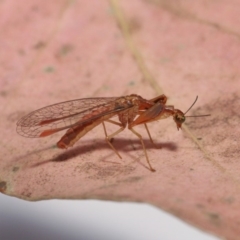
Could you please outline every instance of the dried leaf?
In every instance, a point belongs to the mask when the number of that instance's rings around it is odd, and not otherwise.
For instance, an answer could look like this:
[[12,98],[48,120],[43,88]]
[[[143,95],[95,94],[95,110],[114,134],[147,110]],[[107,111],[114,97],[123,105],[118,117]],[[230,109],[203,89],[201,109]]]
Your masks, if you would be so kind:
[[[3,193],[28,200],[36,200],[56,198],[73,199],[82,199],[91,198],[121,201],[132,201],[147,202],[159,207],[200,228],[231,240],[237,239],[240,234],[240,196],[239,164],[240,87],[239,7],[236,1],[193,1],[186,0],[174,1],[155,0],[111,1],[68,1],[64,0],[44,2],[36,0],[23,4],[19,1],[10,0],[1,2],[1,13],[0,24],[2,32],[0,61],[1,135],[0,188]],[[55,147],[61,133],[46,138],[34,139],[23,138],[16,133],[16,123],[21,116],[41,107],[66,100],[90,97],[113,97],[135,93],[149,99],[164,93],[169,97],[168,103],[185,112],[198,94],[199,99],[189,115],[212,114],[206,118],[188,118],[182,132],[177,130],[171,118],[148,125],[156,145],[151,144],[143,127],[135,127],[143,137],[151,163],[157,171],[153,173],[148,170],[146,161],[139,141],[130,131],[126,130],[114,138],[113,144],[122,156],[122,160],[118,158],[105,141],[103,129],[99,126],[81,139],[71,150],[61,150]],[[107,125],[109,134],[115,130],[115,126]]]

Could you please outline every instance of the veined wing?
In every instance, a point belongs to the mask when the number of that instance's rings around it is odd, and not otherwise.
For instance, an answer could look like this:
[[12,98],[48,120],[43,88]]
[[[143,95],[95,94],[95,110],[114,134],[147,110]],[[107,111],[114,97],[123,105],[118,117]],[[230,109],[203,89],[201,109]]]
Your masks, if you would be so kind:
[[47,136],[59,131],[69,128],[78,124],[82,124],[91,121],[100,117],[114,112],[119,113],[119,112],[131,107],[132,106],[128,106],[116,104],[116,100],[121,99],[121,97],[113,97],[109,98],[87,98],[68,101],[55,104],[34,111],[23,117],[17,122],[17,132],[21,135],[25,137],[42,137]]

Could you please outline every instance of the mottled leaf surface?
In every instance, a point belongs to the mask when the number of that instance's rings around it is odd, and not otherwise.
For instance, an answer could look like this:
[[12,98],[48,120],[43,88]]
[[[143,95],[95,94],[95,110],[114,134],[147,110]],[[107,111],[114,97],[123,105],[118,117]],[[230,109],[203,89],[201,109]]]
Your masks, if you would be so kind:
[[[36,200],[57,198],[72,199],[86,199],[90,198],[123,201],[135,201],[151,203],[206,231],[231,240],[239,239],[240,233],[240,139],[240,10],[238,1],[230,0],[209,1],[171,0],[108,0],[76,1],[64,0],[52,1],[28,0],[22,1],[0,1],[0,113],[0,188],[2,193],[29,200]],[[73,148],[66,150],[56,148],[56,143],[65,132],[60,132],[45,138],[24,138],[16,133],[16,123],[24,115],[39,108],[59,102],[75,99],[91,97],[114,97],[136,93],[149,100],[163,93],[168,97],[168,103],[183,111],[187,110],[198,94],[199,100],[187,115],[212,114],[208,118],[188,118],[182,130],[178,132],[172,118],[148,124],[155,144],[149,141],[145,128],[141,126],[135,128],[143,137],[151,163],[157,171],[153,173],[149,171],[139,140],[127,129],[114,138],[113,144],[121,155],[121,159],[113,152],[105,141],[103,128],[98,126],[80,140]],[[107,129],[109,133],[116,131],[118,127],[107,123]]]

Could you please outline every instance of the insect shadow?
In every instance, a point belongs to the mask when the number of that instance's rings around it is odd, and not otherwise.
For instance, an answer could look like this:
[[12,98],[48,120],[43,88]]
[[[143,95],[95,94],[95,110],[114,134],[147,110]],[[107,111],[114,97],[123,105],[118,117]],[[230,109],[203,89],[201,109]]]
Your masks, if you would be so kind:
[[[107,143],[101,140],[97,140],[94,144],[90,140],[86,145],[86,141],[84,145],[85,146],[78,146],[72,149],[70,149],[65,152],[61,153],[50,160],[53,162],[58,162],[67,161],[71,159],[72,158],[83,155],[85,153],[95,150],[96,147],[98,151],[101,151],[101,149],[107,149],[111,150],[109,155],[115,155],[115,154],[109,147]],[[119,151],[127,153],[137,150],[142,150],[142,148],[141,144],[138,139],[129,141],[128,139],[120,138],[121,139],[117,138],[119,139],[114,140],[114,145]],[[176,151],[177,147],[176,143],[171,142],[161,143],[156,143],[153,145],[150,141],[146,141],[145,144],[147,149],[156,149],[165,148],[171,151]],[[107,160],[105,155],[102,160]]]
[[[100,151],[103,149],[108,149],[110,150],[108,155],[103,156],[98,159],[98,161],[102,161],[114,163],[121,163],[121,161],[111,161],[111,156],[116,154],[109,148],[109,147],[107,143],[101,138],[102,139],[96,139],[94,144],[92,140],[86,141],[82,141],[82,144],[67,150],[56,155],[51,158],[31,165],[31,167],[35,167],[51,162],[61,162],[68,161],[76,157],[82,156],[82,160],[85,159],[85,154],[89,154],[93,151]],[[128,153],[131,159],[132,158],[137,160],[130,152],[137,150],[142,150],[142,148],[141,144],[138,139],[134,140],[132,140],[121,138],[116,138],[118,139],[114,139],[114,146],[121,152]],[[146,149],[167,149],[170,151],[175,151],[177,150],[177,146],[174,142],[170,142],[160,143],[157,142],[153,144],[148,140],[147,140],[145,141],[144,141],[146,145]],[[124,160],[125,156],[123,159]]]

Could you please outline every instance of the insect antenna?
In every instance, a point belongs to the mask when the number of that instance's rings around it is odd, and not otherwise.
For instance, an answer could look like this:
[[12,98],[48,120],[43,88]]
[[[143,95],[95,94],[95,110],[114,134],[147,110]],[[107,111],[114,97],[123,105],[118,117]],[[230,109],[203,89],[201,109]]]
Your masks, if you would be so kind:
[[185,116],[186,117],[202,117],[211,116],[211,114],[205,114],[203,115],[197,115]]
[[196,96],[196,98],[194,102],[193,103],[189,108],[184,114],[185,117],[202,117],[211,116],[211,114],[196,115],[185,116],[185,115],[194,105],[198,99],[198,96]]
[[193,103],[189,108],[184,114],[184,115],[193,107],[196,102],[198,98],[198,96],[196,96],[196,98],[194,102]]

